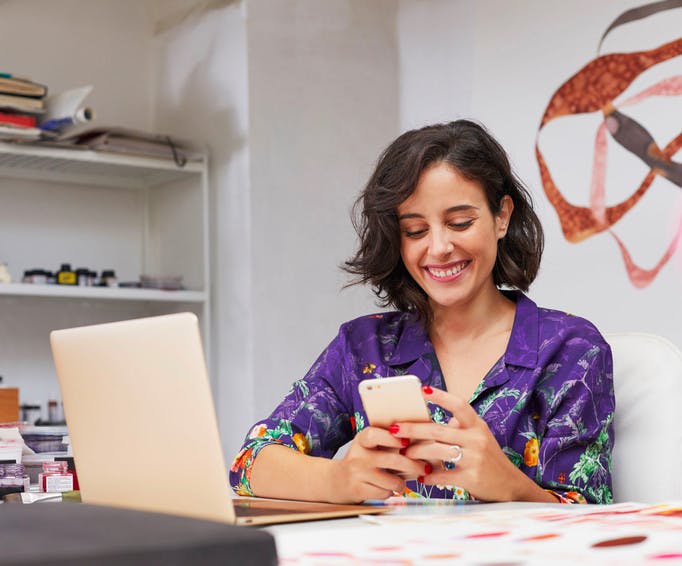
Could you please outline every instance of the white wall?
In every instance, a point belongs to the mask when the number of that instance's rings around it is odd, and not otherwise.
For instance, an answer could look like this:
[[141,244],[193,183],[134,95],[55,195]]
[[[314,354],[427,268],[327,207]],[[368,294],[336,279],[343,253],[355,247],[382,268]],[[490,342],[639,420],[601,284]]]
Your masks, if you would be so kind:
[[397,23],[400,75],[400,109],[401,131],[439,122],[447,122],[455,119],[469,117],[471,102],[471,85],[474,73],[473,62],[475,29],[472,23],[475,16],[474,3],[469,0],[400,0]]
[[[445,46],[453,58],[451,64],[428,69],[430,76],[439,70],[449,77],[445,91],[452,93],[457,86],[465,90],[452,95],[450,105],[439,104],[440,116],[468,115],[486,124],[509,152],[518,172],[532,191],[546,231],[546,250],[540,275],[531,289],[531,296],[541,305],[565,309],[593,320],[603,331],[636,330],[660,333],[682,346],[682,329],[677,322],[682,312],[679,290],[682,273],[680,251],[647,289],[637,289],[629,282],[614,240],[605,232],[576,245],[565,241],[556,215],[543,192],[534,151],[536,132],[544,109],[557,88],[594,57],[601,34],[618,15],[642,2],[617,0],[560,2],[529,0],[522,2],[491,1],[453,3],[447,0],[401,3],[401,21],[417,21],[418,25],[401,27],[402,123],[412,127],[416,115],[428,122],[434,114],[416,103],[414,91],[425,83],[424,66],[428,60],[419,45]],[[541,146],[565,195],[574,203],[588,205],[596,116],[562,118],[542,131]],[[645,268],[653,267],[665,250],[675,229],[680,209],[680,188],[658,179],[644,200],[614,229],[628,244],[636,262]],[[676,10],[619,28],[605,40],[603,52],[645,50],[680,36],[682,10]],[[627,109],[629,114],[641,120],[662,146],[680,132],[681,97],[670,97]],[[636,189],[646,173],[645,166],[610,142],[607,187],[607,203],[618,202]],[[661,78],[682,72],[680,57],[642,76],[628,92],[637,92]],[[460,78],[471,67],[469,87],[461,85]],[[452,44],[461,36],[465,38],[455,54]]]
[[97,119],[100,124],[145,128],[150,126],[152,113],[151,83],[148,78],[152,69],[150,52],[148,47],[151,25],[147,4],[134,0],[99,0],[95,2],[76,0],[5,0],[0,5],[0,67],[3,71],[29,77],[48,86],[52,94],[77,86],[92,84],[95,88],[87,100],[96,110]]
[[363,0],[270,2],[266,0],[248,2],[251,181],[254,348],[254,382],[257,392],[256,413],[260,418],[268,414],[294,381],[302,377],[322,350],[336,334],[341,323],[360,314],[377,309],[367,288],[339,289],[347,279],[337,267],[354,252],[355,237],[348,214],[382,148],[399,132],[398,64],[396,26],[396,4],[391,0]]
[[[155,84],[155,128],[206,143],[210,153],[210,195],[212,279],[212,380],[226,460],[232,456],[254,416],[252,304],[251,263],[251,184],[249,176],[248,70],[246,13],[245,6],[237,2],[205,12],[195,13],[154,36]],[[168,4],[159,1],[156,22],[177,21],[176,14],[183,14],[183,3]]]

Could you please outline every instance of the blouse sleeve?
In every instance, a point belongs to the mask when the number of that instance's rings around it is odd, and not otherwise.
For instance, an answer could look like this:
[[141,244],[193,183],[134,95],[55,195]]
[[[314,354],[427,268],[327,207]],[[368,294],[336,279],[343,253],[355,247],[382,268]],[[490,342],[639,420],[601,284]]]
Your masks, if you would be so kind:
[[233,461],[230,471],[230,483],[234,491],[241,495],[253,495],[250,485],[251,468],[257,455],[266,445],[279,444],[306,454],[331,458],[337,450],[352,438],[352,414],[342,398],[346,373],[346,340],[341,332],[322,353],[303,379],[296,381],[283,400],[267,418],[256,423],[249,432],[241,449]]
[[611,472],[611,453],[614,439],[613,420],[615,405],[612,370],[612,357],[609,345],[603,342],[589,348],[577,361],[577,371],[560,385],[553,399],[552,415],[540,444],[536,482],[564,503],[609,503],[613,502]]

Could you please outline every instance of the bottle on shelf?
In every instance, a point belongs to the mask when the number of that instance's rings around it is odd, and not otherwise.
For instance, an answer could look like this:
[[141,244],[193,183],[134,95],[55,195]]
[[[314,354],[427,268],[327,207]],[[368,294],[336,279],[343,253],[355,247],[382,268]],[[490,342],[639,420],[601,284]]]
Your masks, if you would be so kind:
[[118,281],[114,270],[102,270],[100,278],[100,283],[99,281],[100,286],[109,287],[118,287]]
[[42,406],[38,403],[24,403],[20,405],[20,420],[27,423],[34,426],[36,422],[41,419],[42,415]]
[[90,269],[81,267],[75,270],[77,283],[78,286],[90,286]]
[[60,269],[57,273],[56,280],[57,284],[64,285],[77,285],[78,282],[76,272],[72,270],[70,263],[62,263]]
[[4,262],[0,262],[0,283],[10,283],[12,282],[12,278],[7,266],[8,265]]

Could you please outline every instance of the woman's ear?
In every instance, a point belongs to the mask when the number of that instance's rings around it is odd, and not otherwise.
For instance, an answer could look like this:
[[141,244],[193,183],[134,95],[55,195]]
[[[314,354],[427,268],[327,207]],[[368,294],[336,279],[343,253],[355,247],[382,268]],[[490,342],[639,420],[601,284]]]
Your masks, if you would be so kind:
[[504,195],[501,200],[499,212],[496,217],[497,228],[498,232],[498,239],[504,238],[507,232],[513,211],[514,206],[512,198],[508,195]]

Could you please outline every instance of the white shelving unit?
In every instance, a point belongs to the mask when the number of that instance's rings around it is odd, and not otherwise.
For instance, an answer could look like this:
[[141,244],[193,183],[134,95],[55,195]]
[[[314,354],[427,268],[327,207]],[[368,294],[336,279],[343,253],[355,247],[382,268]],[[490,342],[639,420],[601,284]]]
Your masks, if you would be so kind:
[[[14,282],[0,285],[0,372],[6,384],[19,386],[22,402],[44,401],[58,390],[49,348],[49,331],[58,328],[190,310],[200,316],[207,360],[210,364],[210,272],[208,182],[207,161],[189,161],[182,167],[168,160],[76,149],[0,142],[0,260],[8,263]],[[68,261],[75,268],[83,266],[94,270],[115,269],[120,281],[137,281],[140,275],[182,275],[184,290],[172,291],[138,288],[78,287],[19,283],[23,270],[35,268],[55,270]]]
[[202,291],[191,291],[185,290],[171,291],[137,288],[120,288],[86,287],[55,285],[33,285],[18,283],[11,283],[7,284],[0,284],[0,295],[8,295],[42,297],[86,299],[139,301],[152,301],[172,303],[194,303],[201,304],[205,302],[207,297],[206,293]]

